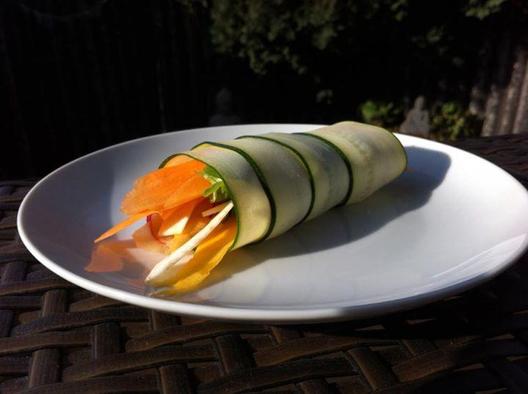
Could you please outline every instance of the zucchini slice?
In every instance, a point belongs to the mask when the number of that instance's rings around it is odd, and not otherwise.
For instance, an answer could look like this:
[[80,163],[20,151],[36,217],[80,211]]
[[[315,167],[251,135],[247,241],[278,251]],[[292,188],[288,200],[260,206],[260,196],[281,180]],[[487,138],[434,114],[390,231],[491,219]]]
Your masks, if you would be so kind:
[[216,170],[224,181],[234,204],[234,209],[237,221],[237,232],[232,248],[235,249],[262,239],[268,232],[271,225],[272,212],[268,197],[259,178],[252,167],[243,156],[233,150],[211,145],[201,145],[193,150],[181,153],[204,163]]
[[310,183],[310,174],[300,158],[290,149],[272,141],[254,138],[244,138],[221,143],[205,142],[205,146],[211,145],[230,148],[244,155],[249,162],[255,165],[270,193],[270,204],[275,210],[275,220],[271,225],[266,238],[270,238],[280,235],[302,221],[308,215],[312,200],[312,191]]
[[[405,170],[407,163],[405,150],[397,138],[390,132],[378,127],[355,122],[342,122],[334,125],[303,133],[290,134],[282,133],[270,133],[258,136],[245,136],[223,143],[205,142],[182,154],[201,161],[215,169],[225,182],[234,204],[234,212],[238,220],[237,233],[233,248],[280,235],[305,219],[311,219],[340,204],[358,202],[397,177]],[[161,167],[171,159],[176,154],[165,160]]]
[[353,188],[347,203],[351,203],[361,201],[383,186],[397,177],[405,170],[407,163],[405,150],[397,138],[390,132],[382,128],[361,123],[347,121],[318,129],[305,133],[328,141],[342,151],[348,160],[352,169],[353,181]]
[[266,138],[265,135],[258,135],[256,136],[242,136],[235,138],[237,139],[248,138],[252,138],[261,139],[274,142],[288,149],[299,158],[308,172],[310,185],[311,193],[312,198],[310,202],[309,208],[305,216],[300,222],[306,221],[312,212],[315,200],[315,190],[314,179],[313,174],[308,165],[308,164],[304,158],[299,152],[287,145],[281,142],[274,140],[270,138]]
[[308,169],[313,183],[313,189],[314,193],[312,207],[306,220],[312,219],[339,204],[346,198],[349,187],[350,179],[344,159],[327,143],[311,136],[299,134],[275,133],[268,133],[258,136],[239,137],[242,138],[261,138],[275,141],[292,149],[302,160]]

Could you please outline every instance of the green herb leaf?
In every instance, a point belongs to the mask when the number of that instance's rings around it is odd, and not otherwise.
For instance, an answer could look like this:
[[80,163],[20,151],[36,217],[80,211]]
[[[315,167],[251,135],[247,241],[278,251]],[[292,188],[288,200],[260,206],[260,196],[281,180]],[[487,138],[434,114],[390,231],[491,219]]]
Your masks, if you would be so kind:
[[202,176],[212,184],[204,191],[203,196],[209,199],[212,203],[216,203],[225,201],[229,199],[229,195],[228,190],[223,180],[218,173],[218,172],[211,167],[207,166],[202,172]]

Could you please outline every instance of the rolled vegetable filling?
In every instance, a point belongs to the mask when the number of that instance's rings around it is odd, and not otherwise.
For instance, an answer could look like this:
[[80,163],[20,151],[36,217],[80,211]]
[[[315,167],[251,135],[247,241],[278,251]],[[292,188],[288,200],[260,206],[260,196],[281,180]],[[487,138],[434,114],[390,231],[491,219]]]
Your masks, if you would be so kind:
[[104,240],[140,220],[146,223],[133,233],[133,238],[137,247],[165,254],[164,258],[152,269],[145,281],[157,289],[157,294],[171,295],[196,289],[208,276],[230,250],[280,235],[299,223],[314,218],[337,205],[360,201],[401,174],[406,166],[405,150],[393,134],[381,128],[352,122],[341,123],[302,134],[273,133],[223,142],[205,142],[189,151],[176,154],[164,160],[159,168],[139,178],[121,202],[121,210],[127,218],[102,234],[95,242]]

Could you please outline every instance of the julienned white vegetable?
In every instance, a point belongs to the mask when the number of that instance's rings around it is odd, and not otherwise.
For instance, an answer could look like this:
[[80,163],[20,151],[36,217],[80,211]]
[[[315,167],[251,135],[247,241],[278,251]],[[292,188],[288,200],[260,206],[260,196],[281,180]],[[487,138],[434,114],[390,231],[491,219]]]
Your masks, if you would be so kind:
[[227,204],[231,203],[229,202],[224,202],[226,203],[222,203],[202,212],[202,217],[212,216],[213,215],[223,210]]
[[173,274],[175,268],[188,262],[191,258],[194,250],[222,221],[229,213],[234,206],[232,202],[228,202],[222,210],[202,229],[197,233],[183,245],[167,256],[155,265],[145,280],[145,282],[154,286],[159,283],[167,279],[166,277]]

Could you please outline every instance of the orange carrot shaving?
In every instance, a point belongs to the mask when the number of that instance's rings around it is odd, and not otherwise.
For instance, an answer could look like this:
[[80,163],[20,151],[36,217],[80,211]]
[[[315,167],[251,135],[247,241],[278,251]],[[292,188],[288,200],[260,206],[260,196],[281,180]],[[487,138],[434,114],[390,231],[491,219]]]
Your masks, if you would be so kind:
[[[199,173],[206,167],[203,163],[184,156],[178,156],[170,160],[171,167],[166,167],[153,171],[138,179],[131,190],[125,197],[121,206],[122,211],[129,217],[105,232],[93,242],[98,242],[111,236],[131,225],[141,218],[158,213],[165,214],[163,210],[176,208],[180,205],[201,197],[204,190],[210,185]],[[162,223],[158,214],[150,218],[149,223],[153,236],[163,242],[163,239],[157,234]],[[171,203],[166,205],[167,201]]]
[[163,221],[163,217],[162,216],[163,212],[157,213],[159,212],[151,214],[147,217],[147,221],[149,225],[151,232],[154,237],[159,239],[158,233],[160,228]]
[[187,223],[194,209],[198,205],[202,198],[198,198],[190,201],[184,204],[180,205],[173,209],[166,211],[162,212],[162,222],[157,232],[162,236],[168,236],[176,234],[181,234],[184,230]]
[[160,253],[167,253],[168,247],[153,236],[151,229],[148,223],[137,229],[133,234],[133,238],[135,242],[136,247],[155,252]]
[[138,213],[131,216],[117,224],[99,236],[94,242],[95,243],[99,242],[114,235],[139,220],[153,213],[153,211],[143,211],[145,212]]
[[203,199],[195,208],[187,223],[184,233],[189,234],[194,234],[201,230],[201,229],[205,227],[210,220],[210,218],[202,216],[202,212],[211,208],[212,204],[207,199]]
[[100,243],[93,249],[90,261],[85,269],[88,272],[115,272],[123,270],[124,262],[130,257],[128,250],[134,247],[134,244],[132,240],[118,240],[116,241],[109,241]]
[[218,264],[229,250],[234,241],[237,227],[235,218],[231,217],[225,222],[219,225],[197,248],[192,259],[188,262],[180,269],[175,271],[174,284],[170,286],[160,289],[157,294],[169,295],[189,291],[194,289],[208,277],[210,273]]
[[169,240],[167,245],[169,252],[172,252],[179,248],[184,244],[191,238],[193,234],[189,233],[185,232],[187,233],[179,234],[175,235]]
[[184,230],[181,234],[177,234],[168,241],[168,247],[170,252],[174,251],[180,247],[186,242],[195,234],[199,231],[206,226],[210,219],[208,218],[204,218],[201,213],[205,210],[210,209],[212,204],[208,200],[204,198],[196,205],[185,226]]
[[[135,183],[132,189],[125,197],[120,208],[125,214],[132,215],[147,210],[152,210],[157,211],[161,209],[168,198],[176,194],[177,195],[176,191],[186,184],[188,180],[198,178],[206,182],[198,173],[205,168],[204,164],[195,160],[182,163],[177,166],[161,168],[151,172],[138,179]],[[187,190],[194,191],[194,188],[186,189],[181,193],[185,196]],[[209,185],[202,182],[202,191]],[[195,187],[199,187],[198,183],[195,180]],[[169,206],[169,208],[177,205],[177,203]]]
[[192,161],[196,161],[188,156],[182,155],[177,155],[169,160],[164,166],[165,168],[167,167],[171,167],[178,166],[185,163]]
[[173,193],[169,196],[164,199],[163,209],[170,209],[188,202],[195,199],[202,197],[204,190],[210,186],[209,182],[200,175],[198,174],[188,179],[176,189],[173,189]]

